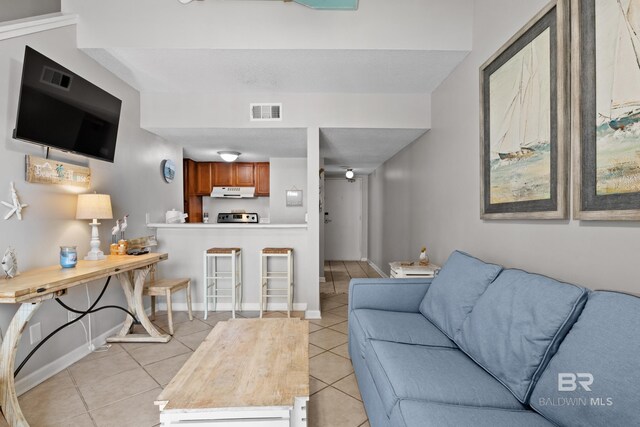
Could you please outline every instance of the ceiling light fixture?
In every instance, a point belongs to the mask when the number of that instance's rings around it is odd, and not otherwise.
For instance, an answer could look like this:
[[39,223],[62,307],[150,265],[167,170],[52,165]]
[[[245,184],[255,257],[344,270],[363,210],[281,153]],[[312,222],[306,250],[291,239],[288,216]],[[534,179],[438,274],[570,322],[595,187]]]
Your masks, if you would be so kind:
[[348,180],[354,179],[355,173],[354,175],[353,169],[349,168],[346,172],[345,175]]
[[233,151],[220,151],[218,153],[222,159],[226,162],[233,162],[237,160],[237,159],[241,154],[241,153]]

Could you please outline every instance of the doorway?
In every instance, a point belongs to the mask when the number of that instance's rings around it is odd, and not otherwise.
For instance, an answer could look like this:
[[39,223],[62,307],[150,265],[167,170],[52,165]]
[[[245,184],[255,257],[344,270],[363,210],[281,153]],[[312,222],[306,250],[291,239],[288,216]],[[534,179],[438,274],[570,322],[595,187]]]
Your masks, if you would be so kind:
[[363,179],[359,177],[352,181],[341,178],[327,178],[325,182],[325,207],[324,211],[325,255],[325,260],[340,261],[360,261],[363,257]]

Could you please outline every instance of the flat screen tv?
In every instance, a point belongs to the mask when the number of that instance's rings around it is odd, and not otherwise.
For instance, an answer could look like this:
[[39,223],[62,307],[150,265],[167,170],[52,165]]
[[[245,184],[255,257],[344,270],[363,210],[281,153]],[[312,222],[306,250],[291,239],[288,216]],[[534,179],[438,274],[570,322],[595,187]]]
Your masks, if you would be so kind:
[[117,98],[28,46],[25,53],[16,126],[13,138],[110,162],[114,161],[121,106],[121,100]]

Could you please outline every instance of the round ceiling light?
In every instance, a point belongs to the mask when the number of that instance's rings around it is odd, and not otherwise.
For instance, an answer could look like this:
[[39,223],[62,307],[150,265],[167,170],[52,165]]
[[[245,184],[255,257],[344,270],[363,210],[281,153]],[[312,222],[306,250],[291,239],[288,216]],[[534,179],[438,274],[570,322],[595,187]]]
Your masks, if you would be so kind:
[[226,162],[233,162],[237,160],[237,159],[241,154],[241,153],[233,151],[220,151],[218,153],[222,159]]
[[193,1],[194,0],[178,0],[179,2],[183,4],[187,4]]
[[353,179],[355,175],[353,171],[354,170],[350,168],[346,171],[345,175],[347,179]]

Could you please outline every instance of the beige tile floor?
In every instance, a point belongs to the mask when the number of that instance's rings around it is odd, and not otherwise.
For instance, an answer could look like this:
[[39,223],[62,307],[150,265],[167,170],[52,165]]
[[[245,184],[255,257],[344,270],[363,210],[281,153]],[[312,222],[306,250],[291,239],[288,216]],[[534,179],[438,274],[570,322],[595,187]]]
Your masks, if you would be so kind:
[[[230,313],[210,313],[206,322],[200,313],[196,313],[196,318],[190,323],[185,312],[174,313],[175,338],[166,344],[114,344],[106,352],[95,352],[26,393],[19,398],[24,414],[32,427],[46,426],[103,427],[151,427],[159,424],[159,412],[152,403],[218,321],[230,319]],[[353,277],[380,277],[364,262],[327,262],[325,266],[327,281],[321,288],[321,307],[324,317],[320,320],[310,320],[310,384],[309,427],[370,427],[367,418],[347,350],[347,301],[348,281]],[[167,330],[167,315],[161,313],[154,319],[157,326]],[[284,317],[287,313],[271,312],[266,317]],[[257,312],[242,312],[241,317],[257,317]],[[300,317],[304,313],[294,313]],[[5,425],[0,417],[0,425]]]

